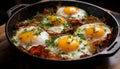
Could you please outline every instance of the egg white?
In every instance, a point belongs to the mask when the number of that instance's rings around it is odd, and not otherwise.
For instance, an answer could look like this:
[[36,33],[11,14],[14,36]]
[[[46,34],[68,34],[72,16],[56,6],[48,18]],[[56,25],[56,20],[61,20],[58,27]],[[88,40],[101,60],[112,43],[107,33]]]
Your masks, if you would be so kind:
[[36,29],[38,28],[34,26],[29,26],[27,27],[22,27],[17,30],[16,29],[16,33],[12,38],[12,40],[15,40],[14,44],[17,46],[22,46],[26,49],[29,50],[31,47],[40,45],[45,46],[45,44],[46,46],[45,41],[50,39],[50,37],[48,33],[42,29],[40,28],[42,31],[40,34],[34,35],[34,39],[32,43],[32,45],[31,43],[28,47],[28,44],[22,43],[20,41],[18,37],[19,34],[25,31],[25,30],[30,31],[34,29],[37,31]]
[[60,25],[61,26],[56,26],[48,28],[48,31],[52,33],[53,32],[57,33],[61,33],[64,29],[64,26]]
[[[53,24],[49,22],[48,18],[52,17],[50,16],[52,15],[47,15],[49,16],[44,17],[42,21],[41,22],[42,25],[40,26],[43,27],[45,30],[46,28],[46,32],[47,31],[50,33],[61,33],[66,29],[71,27],[69,26],[68,25],[69,25],[71,25],[66,22],[68,21],[65,20],[64,23],[56,26],[55,25],[51,26],[45,26],[48,24]],[[57,16],[55,17],[63,18],[64,19],[62,16],[55,15]],[[67,26],[67,27],[64,26],[67,24],[68,24]]]
[[[108,26],[103,23],[88,23],[90,24],[85,24],[77,28],[77,29],[74,33],[74,35],[78,36],[80,34],[83,36],[81,37],[79,38],[83,38],[84,37],[85,40],[88,40],[92,42],[98,41],[102,41],[105,40],[108,34],[111,34],[111,30],[110,30],[109,26]],[[92,26],[98,26],[102,27],[105,31],[105,34],[102,34],[104,35],[98,38],[91,38],[86,35],[85,32],[87,29],[88,28]]]
[[64,18],[74,19],[78,19],[79,20],[84,18],[88,16],[86,11],[82,9],[79,8],[77,13],[72,15],[69,15],[64,13],[64,8],[66,7],[61,7],[57,10],[56,14],[59,15],[66,17]]

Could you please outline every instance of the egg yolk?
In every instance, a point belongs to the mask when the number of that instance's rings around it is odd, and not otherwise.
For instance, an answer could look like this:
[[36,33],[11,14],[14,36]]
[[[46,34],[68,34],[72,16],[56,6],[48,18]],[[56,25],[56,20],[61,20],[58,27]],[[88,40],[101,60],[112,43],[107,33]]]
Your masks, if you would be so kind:
[[80,44],[80,42],[78,41],[79,40],[72,36],[66,36],[61,38],[58,40],[58,46],[62,51],[67,52],[71,52],[77,50]]
[[78,8],[71,6],[69,7],[65,7],[64,9],[64,13],[70,15],[76,14],[78,12]]
[[93,38],[97,38],[102,37],[105,33],[105,31],[102,27],[98,26],[92,26],[88,28],[85,32],[87,36]]
[[34,37],[34,33],[31,31],[27,32],[24,32],[19,34],[18,37],[19,41],[24,44],[28,44],[28,45],[32,43],[33,43]]
[[49,17],[49,22],[53,24],[55,25],[53,26],[57,26],[63,24],[65,21],[66,20],[62,17],[53,15]]

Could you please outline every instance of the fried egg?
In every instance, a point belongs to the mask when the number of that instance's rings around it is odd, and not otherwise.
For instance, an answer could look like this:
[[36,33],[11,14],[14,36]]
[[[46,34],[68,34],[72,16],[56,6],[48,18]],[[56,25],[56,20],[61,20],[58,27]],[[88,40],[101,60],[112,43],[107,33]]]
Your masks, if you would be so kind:
[[92,23],[88,24],[85,24],[77,28],[77,29],[74,33],[75,35],[83,39],[88,40],[92,42],[98,41],[102,41],[106,39],[108,34],[112,34],[111,33],[110,27],[106,25],[103,23]]
[[45,48],[49,50],[49,53],[59,56],[64,59],[68,59],[67,60],[71,59],[72,60],[79,59],[81,55],[86,55],[84,54],[92,55],[92,53],[90,51],[90,47],[88,42],[84,40],[82,40],[79,38],[77,38],[72,35],[63,35],[65,36],[58,37],[54,42],[56,46],[47,46],[49,47]]
[[68,31],[71,27],[72,26],[68,23],[67,22],[62,16],[52,15],[48,15],[46,16],[45,16],[41,22],[40,21],[39,26],[41,26],[42,27],[50,33],[54,34],[55,33],[62,33],[64,31]]
[[58,8],[58,9],[56,13],[56,14],[66,17],[64,18],[73,19],[78,19],[79,20],[84,18],[88,16],[86,11],[80,8],[73,6],[65,6]]
[[27,49],[29,49],[33,46],[37,46],[40,45],[45,46],[45,41],[48,40],[50,39],[48,38],[50,38],[48,33],[39,27],[31,26],[27,26],[29,27],[20,27],[17,31],[16,29],[16,34],[14,35],[12,39],[13,43],[17,46],[22,46]]

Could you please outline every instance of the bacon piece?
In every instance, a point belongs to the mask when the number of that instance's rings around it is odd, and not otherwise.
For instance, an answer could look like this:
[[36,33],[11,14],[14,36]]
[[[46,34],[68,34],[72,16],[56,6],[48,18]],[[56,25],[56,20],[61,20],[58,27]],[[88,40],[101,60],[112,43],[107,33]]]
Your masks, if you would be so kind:
[[47,53],[46,55],[45,50],[43,46],[35,46],[31,48],[28,52],[33,55],[35,55],[39,57],[44,57],[42,58],[46,57]]
[[83,55],[81,55],[80,58],[84,58],[89,56],[91,55],[85,54]]
[[19,29],[19,27],[20,27],[24,26],[22,27],[29,25],[26,23],[18,23],[20,24],[16,24],[16,28]]
[[47,56],[48,59],[53,60],[61,60],[61,58],[60,58],[55,55],[49,53]]
[[50,10],[49,10],[45,8],[43,12],[45,14],[51,13],[50,12]]
[[[89,23],[100,22],[104,22],[98,18],[94,16],[90,16],[81,20],[83,23]],[[105,20],[105,19],[104,18],[104,20]]]
[[53,14],[57,11],[55,9],[51,8],[45,8],[43,11],[44,14]]
[[53,60],[60,60],[60,58],[59,58],[54,55],[47,52],[46,53],[45,47],[38,45],[40,46],[35,46],[31,48],[28,52],[33,55],[35,55],[39,57],[46,58]]
[[37,21],[35,20],[32,21],[28,20],[25,22],[26,21],[16,24],[16,28],[19,29],[21,27],[31,26],[35,26],[36,28],[37,24],[36,25]]
[[33,26],[37,27],[37,24],[33,23],[31,24],[29,24],[29,26]]
[[95,43],[94,41],[92,45],[95,46],[101,46],[102,45],[102,41],[95,41]]
[[80,21],[76,19],[72,20],[74,19],[67,19],[67,23],[68,22],[72,24],[78,24],[79,22]]
[[37,14],[37,15],[33,17],[37,22],[40,22],[42,20],[43,16],[43,14]]
[[107,40],[111,39],[112,34],[108,34],[107,36]]

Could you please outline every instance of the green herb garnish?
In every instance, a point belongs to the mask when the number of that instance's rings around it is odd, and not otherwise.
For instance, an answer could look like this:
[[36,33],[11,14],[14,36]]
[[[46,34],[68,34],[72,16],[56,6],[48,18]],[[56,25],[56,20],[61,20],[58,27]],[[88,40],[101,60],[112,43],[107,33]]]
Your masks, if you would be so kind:
[[83,34],[77,34],[76,36],[80,37],[82,39],[86,39],[85,35]]
[[11,41],[16,44],[18,42],[14,39],[11,40]]
[[43,32],[43,30],[39,28],[37,28],[37,31],[33,34],[38,35],[42,32]]

